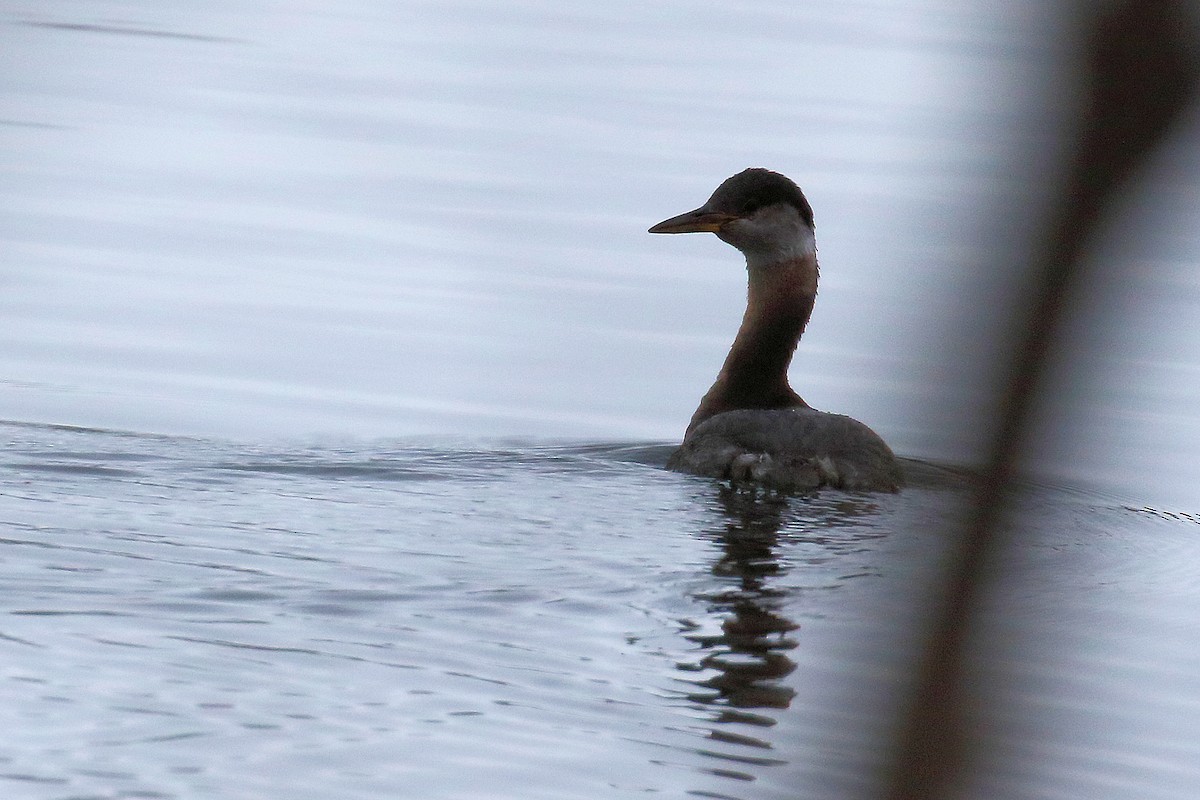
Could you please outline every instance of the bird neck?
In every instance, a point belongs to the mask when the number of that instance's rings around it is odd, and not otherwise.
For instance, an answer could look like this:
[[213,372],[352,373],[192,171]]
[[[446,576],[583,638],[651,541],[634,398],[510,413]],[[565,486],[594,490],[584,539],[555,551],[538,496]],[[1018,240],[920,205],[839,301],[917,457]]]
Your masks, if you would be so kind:
[[794,352],[812,312],[817,291],[818,269],[815,252],[771,264],[748,262],[749,282],[747,308],[737,335],[716,381],[703,398],[689,425],[688,431],[715,414],[737,409],[774,409],[807,405],[788,383],[787,371]]

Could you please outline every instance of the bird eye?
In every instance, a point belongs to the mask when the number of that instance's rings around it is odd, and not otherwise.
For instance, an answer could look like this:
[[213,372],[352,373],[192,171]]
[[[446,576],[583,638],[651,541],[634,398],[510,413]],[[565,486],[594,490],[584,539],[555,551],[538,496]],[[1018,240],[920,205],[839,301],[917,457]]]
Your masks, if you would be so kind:
[[756,211],[764,205],[762,198],[757,196],[748,198],[743,202],[740,212],[743,215],[748,215]]

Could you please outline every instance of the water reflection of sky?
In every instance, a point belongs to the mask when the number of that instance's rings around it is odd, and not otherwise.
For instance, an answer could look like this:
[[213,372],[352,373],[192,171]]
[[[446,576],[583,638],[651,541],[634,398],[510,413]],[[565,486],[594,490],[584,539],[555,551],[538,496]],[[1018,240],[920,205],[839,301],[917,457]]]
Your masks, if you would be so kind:
[[[824,280],[818,309],[793,369],[794,380],[811,403],[862,417],[906,454],[958,459],[972,453],[988,387],[970,381],[1008,301],[982,266],[985,246],[1012,246],[1018,264],[1053,150],[1055,103],[1022,110],[1028,86],[1059,86],[1045,40],[1062,41],[1042,9],[939,3],[730,7],[726,4],[561,6],[553,4],[290,4],[280,8],[83,1],[67,6],[9,4],[3,29],[3,261],[0,417],[255,437],[332,432],[376,437],[420,433],[675,438],[718,366],[739,317],[743,276],[735,253],[709,237],[660,241],[644,235],[646,225],[701,201],[720,179],[747,165],[769,165],[797,178],[816,207]],[[1121,209],[1115,231],[1146,230],[1132,242],[1103,241],[1097,257],[1148,267],[1097,301],[1125,322],[1075,337],[1091,345],[1070,358],[1089,371],[1083,405],[1063,413],[1040,439],[1050,464],[1123,486],[1156,483],[1171,497],[1187,497],[1196,481],[1197,311],[1194,150],[1180,145],[1159,159],[1151,188]]]

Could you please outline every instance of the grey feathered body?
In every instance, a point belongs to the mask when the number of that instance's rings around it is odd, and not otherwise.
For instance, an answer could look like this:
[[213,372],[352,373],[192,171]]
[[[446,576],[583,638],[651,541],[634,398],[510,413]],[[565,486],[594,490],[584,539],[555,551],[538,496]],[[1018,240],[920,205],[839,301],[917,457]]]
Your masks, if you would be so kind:
[[897,459],[885,442],[866,425],[850,417],[803,407],[781,409],[745,409],[723,412],[707,419],[692,430],[667,462],[668,469],[706,476],[760,484],[787,491],[805,491],[827,486],[852,491],[897,491],[903,482],[903,475]]

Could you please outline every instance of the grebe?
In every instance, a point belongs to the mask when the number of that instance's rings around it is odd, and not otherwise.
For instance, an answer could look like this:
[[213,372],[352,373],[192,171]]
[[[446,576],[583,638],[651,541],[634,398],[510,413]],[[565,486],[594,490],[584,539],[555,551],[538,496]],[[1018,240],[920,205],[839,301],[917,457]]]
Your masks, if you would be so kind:
[[749,277],[748,303],[742,323],[715,383],[703,397],[687,428],[682,445],[669,457],[668,469],[713,477],[752,482],[784,490],[811,490],[825,485],[848,490],[896,491],[904,480],[899,463],[887,444],[867,426],[851,417],[813,410],[789,385],[786,370],[814,307],[818,277],[812,208],[797,185],[785,176],[762,168],[750,168],[724,181],[703,206],[652,226],[649,233],[712,232],[745,255]]

